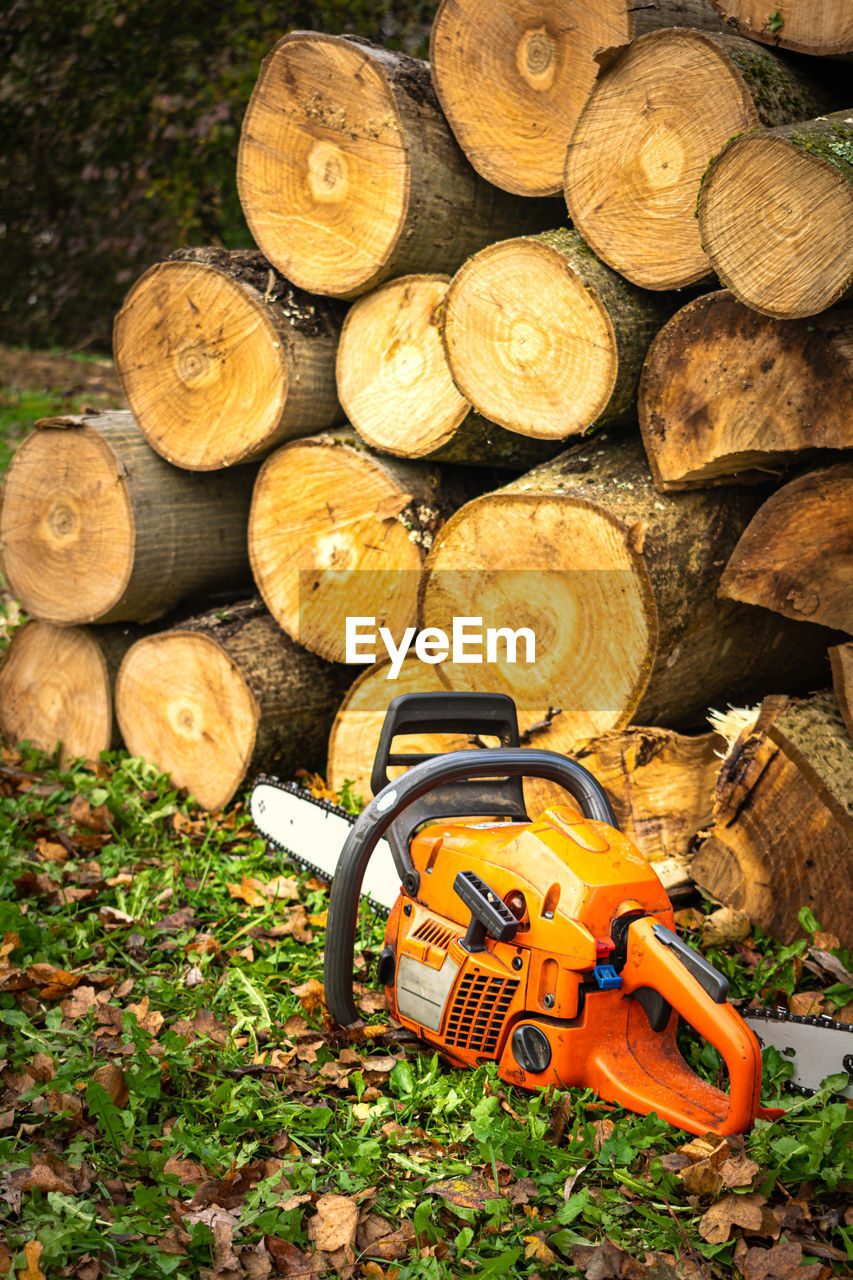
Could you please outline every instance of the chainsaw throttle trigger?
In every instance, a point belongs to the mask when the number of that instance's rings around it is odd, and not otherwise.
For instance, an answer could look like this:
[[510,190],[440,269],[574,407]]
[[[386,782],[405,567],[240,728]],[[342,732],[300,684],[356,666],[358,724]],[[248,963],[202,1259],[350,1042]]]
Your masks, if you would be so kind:
[[697,980],[715,1003],[721,1004],[726,1001],[729,989],[728,980],[701,955],[670,930],[656,921],[652,927],[655,937],[675,954],[685,967]]
[[470,924],[461,944],[467,952],[485,951],[485,938],[487,934],[501,942],[509,941],[517,934],[518,920],[495,892],[475,872],[464,870],[457,874],[453,886],[455,893],[472,911]]

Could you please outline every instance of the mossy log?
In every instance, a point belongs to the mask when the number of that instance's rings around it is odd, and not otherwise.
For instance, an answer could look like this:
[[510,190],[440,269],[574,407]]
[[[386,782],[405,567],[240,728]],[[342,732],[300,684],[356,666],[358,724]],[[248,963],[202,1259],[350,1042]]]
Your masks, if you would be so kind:
[[797,913],[808,906],[824,930],[835,933],[846,947],[853,946],[853,744],[830,691],[793,704],[782,698],[766,699],[754,729],[738,739],[722,766],[717,784],[713,826],[692,862],[692,874],[697,884],[724,904],[744,910],[767,933],[788,944],[801,935]]
[[638,378],[649,343],[675,306],[672,300],[638,290],[600,262],[576,233],[561,228],[535,236],[515,238],[492,245],[472,257],[452,279],[443,315],[442,335],[453,380],[463,394],[483,416],[509,430],[545,440],[560,440],[606,424],[634,419]]
[[0,542],[4,569],[10,589],[30,616],[62,625],[120,621],[147,621],[166,615],[180,600],[236,590],[252,582],[245,538],[255,469],[245,466],[229,473],[196,474],[172,467],[150,447],[129,411],[43,419],[18,448],[5,477],[0,515]]
[[748,701],[775,688],[807,689],[826,679],[827,631],[789,622],[772,613],[716,598],[720,575],[736,541],[765,495],[750,487],[732,486],[662,496],[656,493],[639,437],[607,431],[500,489],[468,503],[440,529],[426,563],[421,589],[422,625],[449,630],[454,616],[482,618],[482,629],[530,629],[535,637],[535,663],[529,664],[523,636],[512,661],[507,645],[496,643],[495,661],[446,662],[439,671],[451,688],[507,692],[526,713],[541,722],[549,706],[561,711],[536,744],[566,750],[607,730],[633,723],[685,727],[701,724],[709,705],[719,700]]
[[249,552],[254,579],[272,615],[289,636],[329,661],[345,661],[347,616],[375,617],[375,628],[388,627],[397,641],[416,617],[418,580],[427,548],[443,519],[489,482],[472,469],[449,475],[438,468],[373,453],[350,428],[283,445],[264,463],[256,482],[249,522]]
[[822,0],[818,5],[811,0],[777,0],[775,9],[763,0],[712,0],[714,6],[730,28],[753,40],[807,54],[837,56],[853,51],[853,10],[847,0]]
[[357,296],[390,277],[428,271],[453,272],[470,253],[505,235],[544,228],[554,220],[553,201],[538,203],[501,193],[477,176],[459,148],[438,106],[426,63],[355,38],[294,31],[281,40],[264,61],[244,120],[238,157],[237,180],[242,207],[255,240],[269,261],[289,279],[309,291],[348,297]]
[[[744,131],[809,119],[829,105],[825,93],[804,71],[788,66],[778,55],[739,37],[676,28],[654,31],[637,39],[603,72],[580,117],[567,151],[564,188],[569,214],[577,230],[601,258],[633,282],[648,289],[676,289],[710,277],[706,236],[700,235],[695,216],[696,193],[709,162],[729,138]],[[735,200],[729,214],[741,216]]]
[[389,282],[352,304],[344,324],[337,356],[337,380],[341,402],[349,420],[369,446],[397,456],[468,465],[480,463],[523,471],[558,450],[560,445],[536,442],[524,435],[507,431],[479,415],[453,383],[440,333],[449,277],[442,275],[414,275]]
[[203,808],[216,811],[228,803],[248,774],[263,767],[287,778],[298,768],[321,767],[329,728],[349,679],[347,669],[324,662],[287,638],[259,602],[247,602],[211,612],[136,642],[124,658],[116,685],[116,715],[128,750],[170,773],[175,784],[188,790]]
[[726,565],[719,589],[721,597],[757,605],[792,619],[805,620],[853,634],[853,462],[812,470],[792,480],[767,499],[744,530]]
[[774,318],[795,318],[816,315],[843,298],[853,296],[853,107],[803,123],[735,138],[723,147],[703,178],[698,201],[698,228],[709,261],[722,282],[748,307]]
[[116,675],[125,653],[141,634],[140,628],[122,624],[92,628],[60,627],[47,622],[29,621],[14,635],[0,665],[0,731],[13,743],[26,740],[49,753],[59,748],[62,760],[78,758],[96,762],[101,752],[121,746],[121,739],[113,713],[113,698]]
[[343,315],[342,305],[301,291],[282,278],[258,252],[208,248],[179,250],[170,260],[153,265],[133,286],[114,324],[114,357],[127,401],[149,444],[171,463],[188,469],[211,470],[263,457],[284,440],[325,429],[342,418],[335,387],[335,356]]
[[834,691],[840,712],[850,735],[853,739],[853,642],[850,642],[831,647],[829,651]]
[[527,0],[522,4],[500,0],[442,0],[431,27],[430,68],[439,101],[457,140],[479,174],[501,189],[530,197],[561,193],[566,149],[581,110],[595,85],[601,51],[627,44],[636,36],[658,26],[684,25],[723,30],[723,24],[708,0],[662,0],[637,8],[627,0]]
[[853,404],[853,309],[830,310],[810,324],[803,320],[774,321],[753,312],[725,290],[704,295],[681,308],[655,336],[645,360],[638,397],[638,417],[656,486],[661,492],[729,482],[766,480],[768,469],[809,457],[816,450],[853,448],[853,415],[839,412],[839,405]]

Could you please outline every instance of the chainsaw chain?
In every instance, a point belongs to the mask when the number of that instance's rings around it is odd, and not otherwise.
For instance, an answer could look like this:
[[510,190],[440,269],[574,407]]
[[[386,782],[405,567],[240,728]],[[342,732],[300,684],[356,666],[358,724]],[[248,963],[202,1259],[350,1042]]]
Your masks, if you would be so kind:
[[[745,1008],[741,1005],[738,1010],[748,1023],[754,1020],[759,1021],[809,1026],[843,1032],[851,1038],[851,1046],[853,1046],[853,1024],[841,1022],[823,1014],[817,1015],[796,1015],[779,1006],[766,1006],[759,1008]],[[812,1096],[816,1091],[797,1084],[789,1080],[784,1083],[785,1089],[803,1096]],[[853,1084],[853,1052],[842,1056],[841,1069],[847,1072]]]

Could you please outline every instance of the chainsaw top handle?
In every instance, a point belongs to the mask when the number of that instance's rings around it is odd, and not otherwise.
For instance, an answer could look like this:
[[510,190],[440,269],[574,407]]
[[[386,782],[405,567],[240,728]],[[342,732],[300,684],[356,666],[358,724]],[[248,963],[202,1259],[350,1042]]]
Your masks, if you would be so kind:
[[[498,748],[494,749],[460,751],[428,758],[385,786],[359,815],[344,845],[331,887],[324,966],[325,999],[330,1013],[340,1025],[349,1025],[358,1019],[352,988],[354,949],[359,895],[363,876],[373,850],[395,819],[409,806],[435,788],[466,779],[527,776],[538,777],[563,787],[578,803],[585,817],[618,827],[611,805],[602,785],[583,766],[556,753],[534,748]],[[407,847],[396,843],[391,846],[396,868],[407,894],[416,897],[421,879]]]

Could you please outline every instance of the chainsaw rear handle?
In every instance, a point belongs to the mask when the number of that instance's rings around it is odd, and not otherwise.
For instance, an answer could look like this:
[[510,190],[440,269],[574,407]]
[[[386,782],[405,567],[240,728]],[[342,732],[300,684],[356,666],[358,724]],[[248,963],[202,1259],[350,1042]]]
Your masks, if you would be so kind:
[[[610,802],[599,782],[583,766],[556,753],[531,748],[498,748],[452,752],[425,760],[383,788],[358,817],[344,845],[331,886],[324,965],[325,998],[330,1013],[339,1024],[347,1026],[358,1019],[352,991],[353,960],[359,895],[363,876],[373,849],[394,821],[409,805],[439,786],[467,779],[501,776],[531,776],[550,781],[565,788],[579,804],[585,817],[618,827]],[[396,869],[407,894],[416,897],[421,877],[414,865],[408,847],[392,847]]]
[[[621,971],[623,996],[635,996],[646,1012],[628,1017],[626,1038],[616,1037],[598,1047],[590,1067],[593,1085],[604,1095],[642,1113],[654,1110],[663,1118],[692,1132],[712,1131],[722,1134],[744,1132],[752,1123],[759,1110],[762,1060],[757,1038],[734,1007],[726,999],[726,979],[650,915],[633,915],[626,927],[625,961]],[[706,1041],[721,1053],[729,1074],[728,1095],[697,1077],[678,1054],[674,1041],[662,1040],[650,1017],[642,994],[656,991]]]

